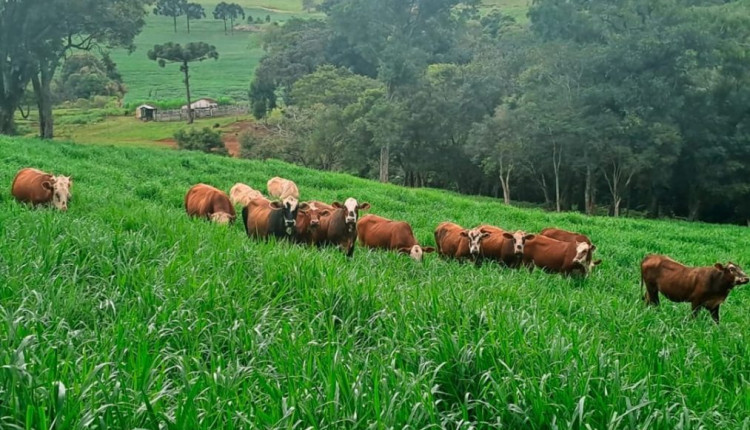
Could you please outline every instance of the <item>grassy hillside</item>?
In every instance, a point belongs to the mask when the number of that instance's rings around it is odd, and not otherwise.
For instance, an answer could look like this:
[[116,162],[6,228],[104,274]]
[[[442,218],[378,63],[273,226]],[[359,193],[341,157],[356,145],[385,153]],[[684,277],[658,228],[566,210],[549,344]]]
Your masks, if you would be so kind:
[[[49,428],[55,419],[57,428],[250,428],[468,428],[472,423],[481,428],[743,428],[750,417],[750,370],[747,316],[750,311],[750,289],[739,286],[722,308],[722,325],[715,326],[706,312],[693,322],[687,305],[664,301],[660,309],[645,309],[639,301],[638,263],[646,252],[664,252],[693,265],[731,259],[750,268],[749,229],[731,226],[596,218],[508,208],[491,199],[463,197],[433,190],[414,190],[300,168],[277,162],[262,163],[174,151],[88,146],[0,138],[0,246],[0,428]],[[585,282],[538,272],[510,271],[488,263],[480,269],[429,257],[422,266],[395,254],[358,249],[350,261],[334,249],[320,251],[282,243],[258,243],[248,239],[239,223],[225,228],[186,218],[181,203],[187,187],[202,180],[227,190],[236,180],[260,188],[274,174],[294,178],[304,197],[331,200],[354,196],[372,204],[372,213],[411,221],[419,240],[431,244],[434,225],[448,219],[470,226],[483,222],[535,232],[550,224],[587,233],[597,244],[604,264]],[[29,165],[74,176],[74,198],[69,213],[30,209],[13,202],[8,191],[16,170]]]

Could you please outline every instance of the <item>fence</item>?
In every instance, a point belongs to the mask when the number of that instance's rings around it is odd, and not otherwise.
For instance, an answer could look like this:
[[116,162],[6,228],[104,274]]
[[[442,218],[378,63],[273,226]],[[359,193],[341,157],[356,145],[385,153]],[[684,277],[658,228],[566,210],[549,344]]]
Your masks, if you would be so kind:
[[[193,118],[206,118],[227,116],[247,114],[249,111],[249,106],[245,105],[229,105],[213,108],[209,108],[193,109]],[[157,110],[154,115],[154,121],[186,121],[188,117],[188,113],[187,109],[184,110],[178,109],[172,110]]]

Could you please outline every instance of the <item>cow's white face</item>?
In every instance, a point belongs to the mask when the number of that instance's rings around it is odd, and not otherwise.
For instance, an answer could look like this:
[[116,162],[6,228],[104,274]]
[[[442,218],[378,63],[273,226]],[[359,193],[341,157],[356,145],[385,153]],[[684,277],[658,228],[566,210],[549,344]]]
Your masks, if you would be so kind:
[[72,186],[72,180],[70,177],[62,176],[53,176],[51,184],[50,184],[53,195],[52,203],[58,210],[66,211],[68,207],[68,203],[70,199],[71,195],[70,191]]
[[227,224],[232,221],[234,217],[228,213],[224,212],[217,212],[210,215],[210,220],[218,224]]
[[296,222],[296,216],[299,204],[298,200],[294,197],[286,197],[283,202],[283,212],[285,224],[288,229],[295,226]]
[[359,210],[366,210],[370,208],[370,204],[365,202],[366,203],[359,204],[355,198],[347,198],[344,204],[342,206],[339,202],[335,202],[331,205],[336,208],[343,208],[345,212],[345,223],[350,226],[350,229],[356,226],[357,220],[358,220]]
[[590,251],[590,245],[584,242],[576,242],[576,255],[573,260],[573,263],[581,264],[584,268],[588,269],[591,266],[587,263],[587,259]]
[[515,255],[519,256],[523,255],[525,245],[525,241],[533,239],[536,236],[533,234],[527,234],[519,230],[512,234],[505,232],[502,237],[513,241],[513,250]]
[[423,251],[420,245],[413,245],[409,253],[410,257],[416,261],[422,261],[423,257]]
[[461,234],[465,236],[469,239],[469,250],[471,255],[479,255],[481,248],[480,244],[481,240],[490,235],[489,233],[483,232],[478,229],[462,230]]

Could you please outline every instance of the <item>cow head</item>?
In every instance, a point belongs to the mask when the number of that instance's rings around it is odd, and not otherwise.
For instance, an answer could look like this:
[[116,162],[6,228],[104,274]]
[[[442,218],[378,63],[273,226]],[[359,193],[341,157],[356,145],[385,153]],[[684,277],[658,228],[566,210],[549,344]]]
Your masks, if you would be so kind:
[[524,251],[525,242],[528,240],[532,240],[535,236],[534,234],[527,234],[519,230],[514,233],[504,232],[503,235],[504,238],[513,241],[513,248],[515,256],[522,256]]
[[469,242],[469,251],[472,256],[478,256],[480,252],[480,244],[481,240],[490,235],[490,233],[484,232],[479,229],[473,229],[469,230],[465,230],[461,231],[460,235],[468,238]]
[[220,224],[227,224],[233,222],[235,218],[235,216],[225,212],[215,212],[217,213],[212,213],[209,218],[213,222]]
[[359,210],[366,210],[370,209],[370,204],[365,202],[366,203],[359,204],[356,199],[352,198],[348,198],[342,206],[339,202],[333,202],[332,206],[339,209],[343,208],[345,211],[345,222],[349,227],[350,231],[354,227],[355,227],[359,217]]
[[46,189],[52,192],[52,203],[58,210],[66,211],[68,207],[68,203],[71,198],[72,178],[64,176],[52,176],[50,180],[42,182],[42,186]]
[[329,216],[331,212],[329,209],[320,207],[315,203],[306,203],[307,207],[304,209],[300,208],[299,212],[303,213],[307,217],[308,221],[308,229],[316,229],[320,227],[321,217]]
[[587,262],[588,260],[588,271],[591,272],[595,266],[601,264],[602,260],[600,259],[594,260],[592,261],[594,251],[597,249],[595,245],[592,244],[588,253]]
[[590,265],[590,253],[592,249],[588,243],[584,242],[576,242],[576,253],[573,259],[573,264],[579,264],[587,270]]
[[720,263],[716,263],[714,267],[722,271],[723,277],[730,282],[732,286],[747,284],[750,280],[750,279],[739,266],[729,261],[725,266]]
[[411,247],[405,247],[399,248],[399,252],[406,254],[409,254],[410,258],[414,259],[416,261],[422,261],[423,257],[423,254],[427,253],[431,253],[435,251],[435,247],[422,247],[419,245],[414,245]]
[[288,197],[281,202],[277,201],[270,202],[270,206],[274,209],[281,209],[287,234],[291,235],[296,224],[296,219],[298,211],[301,210],[305,211],[309,209],[309,205],[306,203],[299,203],[297,199],[293,197]]

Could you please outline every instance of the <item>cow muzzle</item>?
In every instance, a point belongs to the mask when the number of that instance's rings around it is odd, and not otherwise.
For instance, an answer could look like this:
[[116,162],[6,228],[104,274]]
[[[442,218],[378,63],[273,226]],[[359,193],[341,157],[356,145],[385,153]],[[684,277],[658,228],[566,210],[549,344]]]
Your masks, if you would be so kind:
[[736,285],[740,285],[747,284],[750,280],[750,278],[746,277],[737,277],[735,281]]

